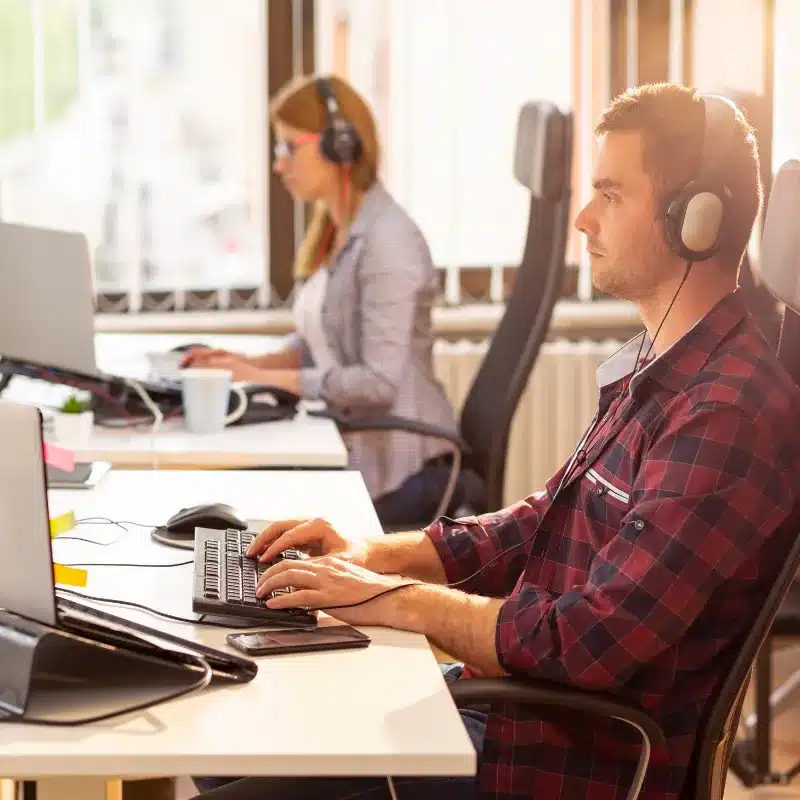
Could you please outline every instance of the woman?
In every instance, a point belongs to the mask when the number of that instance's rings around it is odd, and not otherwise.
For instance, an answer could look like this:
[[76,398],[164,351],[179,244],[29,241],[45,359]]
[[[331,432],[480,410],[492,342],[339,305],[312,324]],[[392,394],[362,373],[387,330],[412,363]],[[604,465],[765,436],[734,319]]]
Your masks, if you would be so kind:
[[[374,118],[362,97],[342,79],[305,77],[287,84],[275,98],[269,111],[276,139],[274,168],[295,198],[315,204],[315,213],[296,257],[295,274],[303,282],[292,307],[296,332],[281,351],[251,358],[222,351],[191,351],[184,362],[193,366],[222,366],[232,370],[235,378],[281,387],[310,399],[323,399],[329,407],[357,416],[365,414],[388,413],[456,430],[455,415],[433,370],[431,310],[438,282],[427,244],[418,227],[378,181],[379,146]],[[405,432],[372,431],[345,435],[351,466],[361,471],[382,523],[386,526],[433,517],[450,473],[444,456],[451,448],[444,441]]]

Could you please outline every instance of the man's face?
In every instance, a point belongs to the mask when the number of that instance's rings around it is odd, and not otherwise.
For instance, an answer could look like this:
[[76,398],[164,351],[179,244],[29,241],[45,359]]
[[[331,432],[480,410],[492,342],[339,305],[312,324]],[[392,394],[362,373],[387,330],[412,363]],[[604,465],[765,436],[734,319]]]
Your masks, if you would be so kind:
[[618,298],[635,301],[650,298],[661,283],[673,277],[679,260],[669,248],[664,238],[661,208],[656,208],[652,181],[643,168],[641,134],[636,131],[615,131],[605,134],[601,139],[593,180],[593,196],[575,220],[575,227],[586,235],[594,285],[598,290]]

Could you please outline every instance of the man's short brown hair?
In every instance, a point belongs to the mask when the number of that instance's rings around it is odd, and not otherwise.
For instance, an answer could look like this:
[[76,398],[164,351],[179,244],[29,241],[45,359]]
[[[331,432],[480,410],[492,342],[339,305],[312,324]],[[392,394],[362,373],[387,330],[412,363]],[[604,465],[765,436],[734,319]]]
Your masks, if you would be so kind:
[[[655,83],[634,87],[617,96],[602,114],[594,132],[599,136],[614,131],[640,131],[643,144],[643,165],[653,184],[657,214],[661,214],[677,191],[698,175],[702,153],[704,129],[704,111],[702,101],[695,90],[675,83]],[[748,243],[754,221],[760,210],[763,197],[757,144],[753,129],[739,108],[736,113],[736,130],[725,153],[717,167],[731,194],[721,235],[719,254],[738,266]]]

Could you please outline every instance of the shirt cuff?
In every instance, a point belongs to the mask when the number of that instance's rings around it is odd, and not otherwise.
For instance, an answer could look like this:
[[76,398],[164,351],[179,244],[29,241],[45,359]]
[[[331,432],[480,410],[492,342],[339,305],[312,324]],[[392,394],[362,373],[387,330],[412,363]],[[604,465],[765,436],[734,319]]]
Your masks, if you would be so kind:
[[313,367],[299,369],[299,383],[303,397],[312,400],[324,399],[322,394],[324,381],[328,370]]
[[470,523],[464,520],[449,522],[438,520],[429,525],[424,531],[435,548],[445,573],[447,584],[458,584],[459,589],[468,593],[486,593],[487,584],[475,541],[470,531]]
[[439,521],[432,523],[423,531],[434,546],[444,569],[447,583],[456,583],[460,577],[458,565],[448,544],[446,538],[452,529],[445,530],[445,525]]

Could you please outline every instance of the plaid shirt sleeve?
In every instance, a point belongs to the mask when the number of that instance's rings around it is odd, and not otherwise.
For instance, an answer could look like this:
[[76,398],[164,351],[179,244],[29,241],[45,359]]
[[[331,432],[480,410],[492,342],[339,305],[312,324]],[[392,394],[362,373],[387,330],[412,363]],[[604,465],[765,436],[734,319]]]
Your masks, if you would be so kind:
[[524,568],[531,541],[541,517],[544,492],[528,498],[498,512],[453,521],[442,517],[427,528],[426,533],[434,545],[444,568],[448,584],[457,584],[462,591],[498,597],[509,594]]
[[637,668],[680,640],[717,586],[737,572],[788,515],[795,495],[788,470],[781,468],[775,446],[765,426],[746,418],[741,410],[726,404],[703,402],[674,417],[646,451],[633,484],[631,509],[622,520],[621,529],[593,559],[586,583],[556,597],[544,588],[526,584],[502,605],[495,634],[499,663],[510,673],[570,683],[588,688],[607,688],[624,684]]

